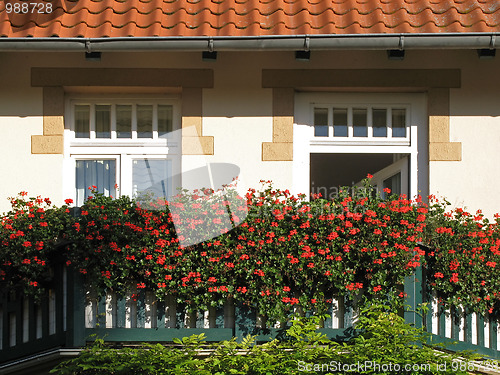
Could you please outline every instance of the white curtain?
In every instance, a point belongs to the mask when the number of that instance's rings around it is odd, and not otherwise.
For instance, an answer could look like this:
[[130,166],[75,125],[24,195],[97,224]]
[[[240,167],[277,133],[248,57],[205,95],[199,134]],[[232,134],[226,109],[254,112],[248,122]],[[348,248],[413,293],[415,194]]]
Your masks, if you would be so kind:
[[97,186],[97,191],[107,196],[111,195],[115,196],[116,172],[116,160],[76,160],[76,202],[77,206],[81,206],[92,194],[88,187]]

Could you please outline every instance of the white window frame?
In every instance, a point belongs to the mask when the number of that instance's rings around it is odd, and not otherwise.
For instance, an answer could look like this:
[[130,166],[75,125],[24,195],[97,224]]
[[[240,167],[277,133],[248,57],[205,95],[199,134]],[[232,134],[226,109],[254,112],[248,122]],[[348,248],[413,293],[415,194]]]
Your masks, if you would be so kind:
[[[126,195],[132,196],[132,163],[134,159],[161,159],[170,160],[172,164],[172,182],[171,190],[173,193],[180,184],[179,178],[181,171],[181,147],[180,132],[181,124],[180,101],[177,96],[166,96],[162,97],[142,95],[138,98],[132,95],[128,96],[73,95],[66,101],[65,114],[63,176],[63,190],[64,198],[71,198],[76,203],[76,160],[116,160],[116,184],[118,185],[117,196]],[[134,118],[135,116],[135,104],[150,104],[154,105],[153,116],[153,138],[134,138],[134,124],[135,118],[133,120],[132,138],[116,138],[116,129],[111,128],[111,138],[97,138],[93,137],[89,138],[76,138],[74,130],[74,106],[82,104],[97,105],[108,104],[115,106],[119,104],[132,104]],[[157,137],[156,108],[158,104],[172,105],[173,110],[172,123],[172,132],[165,137]],[[111,121],[113,125],[115,113],[112,109],[111,114]],[[91,125],[93,121],[91,113]]]
[[[293,189],[295,193],[310,193],[310,154],[315,153],[379,153],[408,155],[409,195],[413,197],[419,194],[426,196],[428,192],[428,125],[425,94],[419,93],[313,93],[303,92],[296,94],[295,99],[293,166]],[[333,137],[333,121],[331,108],[348,108],[406,108],[407,138],[373,137],[352,137],[352,126],[348,127],[351,137]],[[314,108],[329,108],[329,137],[314,136]]]

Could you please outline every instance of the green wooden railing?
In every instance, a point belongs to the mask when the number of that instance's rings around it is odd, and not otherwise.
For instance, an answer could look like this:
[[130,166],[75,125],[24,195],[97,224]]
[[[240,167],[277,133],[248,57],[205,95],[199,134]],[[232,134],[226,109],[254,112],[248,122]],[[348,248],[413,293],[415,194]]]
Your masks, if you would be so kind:
[[[110,294],[99,300],[83,290],[81,281],[77,275],[61,266],[55,270],[54,284],[45,297],[36,302],[31,298],[4,293],[0,301],[0,364],[59,348],[80,348],[97,336],[111,342],[171,342],[175,337],[180,338],[194,334],[205,333],[208,341],[219,341],[235,337],[242,338],[248,334],[256,334],[259,342],[284,334],[284,327],[265,328],[265,322],[251,310],[228,301],[224,307],[188,314],[182,305],[177,305],[172,297],[164,302],[155,301],[152,294],[142,291],[134,298]],[[485,317],[458,311],[446,311],[438,307],[431,295],[425,290],[422,270],[418,268],[414,275],[406,279],[404,287],[410,309],[404,312],[405,320],[432,333],[432,341],[449,345],[453,342],[459,343],[448,348],[455,350],[469,349],[499,359],[500,353],[497,349],[500,338],[498,323]],[[356,313],[352,301],[333,300],[329,313],[330,318],[326,320],[321,331],[331,338],[337,340],[344,340],[352,334],[352,326],[356,319]],[[430,310],[423,316],[415,312],[415,308],[427,300]]]

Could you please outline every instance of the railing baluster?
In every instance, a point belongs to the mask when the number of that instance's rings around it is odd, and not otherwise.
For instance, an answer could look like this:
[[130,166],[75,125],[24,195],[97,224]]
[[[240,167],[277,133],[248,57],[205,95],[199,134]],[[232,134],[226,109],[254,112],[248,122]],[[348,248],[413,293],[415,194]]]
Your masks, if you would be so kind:
[[344,328],[343,324],[344,322],[344,311],[345,313],[344,305],[344,301],[342,296],[340,296],[337,298],[332,299],[332,315],[331,313],[332,319],[331,317],[332,323],[331,328],[337,329],[342,328]]
[[477,314],[475,313],[471,313],[471,322],[472,344],[478,345],[478,331],[477,318]]
[[432,320],[431,324],[432,326],[432,334],[438,335],[439,333],[439,311],[438,300],[434,292],[431,298],[431,303],[430,308],[431,306]]
[[106,327],[107,328],[115,328],[116,326],[116,294],[109,291],[106,295],[105,313]]
[[96,326],[97,303],[97,302],[95,297],[94,297],[93,293],[87,293],[86,303],[85,310],[85,327],[88,328],[95,328]]
[[465,311],[463,307],[461,306],[457,309],[457,313],[459,320],[459,325],[458,330],[459,328],[458,336],[458,340],[461,341],[465,341]]

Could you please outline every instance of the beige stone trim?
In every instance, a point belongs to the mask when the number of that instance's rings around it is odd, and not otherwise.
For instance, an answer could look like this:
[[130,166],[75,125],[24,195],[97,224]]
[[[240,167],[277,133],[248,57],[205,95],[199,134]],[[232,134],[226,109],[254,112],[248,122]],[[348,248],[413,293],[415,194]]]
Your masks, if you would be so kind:
[[441,88],[442,89],[435,88],[428,90],[428,100],[429,132],[429,142],[449,142],[449,90]]
[[429,161],[462,161],[462,146],[461,142],[434,142],[429,144]]
[[289,142],[285,143],[281,142],[282,143],[268,142],[262,142],[262,155],[263,161],[293,161],[293,143]]
[[57,86],[124,86],[157,87],[209,88],[213,87],[213,70],[209,69],[183,69],[139,68],[32,68],[31,81],[32,86],[36,87]]
[[264,69],[262,73],[262,86],[265,88],[307,88],[311,87],[318,88],[361,88],[376,87],[383,88],[387,87],[402,88],[422,88],[435,87],[456,88],[460,87],[460,69],[314,69]]
[[428,102],[429,140],[429,161],[461,161],[462,157],[462,146],[460,142],[450,142],[449,97],[449,89],[445,88],[432,88],[428,90]]
[[263,142],[262,153],[262,161],[289,161],[293,160],[293,134],[294,112],[294,89],[290,88],[275,88],[273,91],[273,121],[272,142]]
[[214,138],[211,136],[203,136],[202,115],[202,88],[187,88],[182,90],[182,155],[214,155]]
[[64,129],[64,91],[62,87],[43,87],[43,135],[63,135]]
[[182,136],[182,155],[214,155],[214,140],[213,136],[192,137],[186,136]]
[[31,150],[32,154],[63,154],[63,144],[64,144],[62,135],[31,135]]
[[33,135],[31,141],[31,154],[62,154],[63,152],[64,115],[64,91],[62,87],[43,87],[43,135]]

